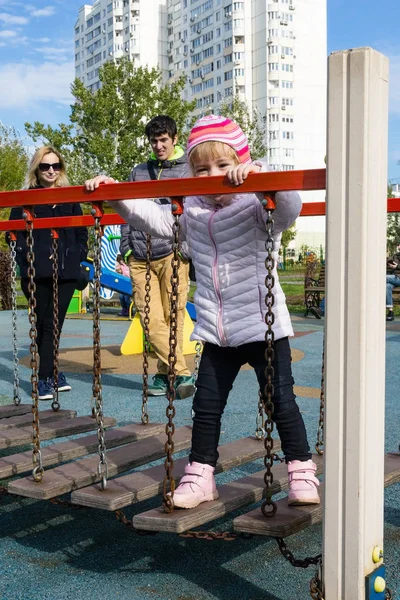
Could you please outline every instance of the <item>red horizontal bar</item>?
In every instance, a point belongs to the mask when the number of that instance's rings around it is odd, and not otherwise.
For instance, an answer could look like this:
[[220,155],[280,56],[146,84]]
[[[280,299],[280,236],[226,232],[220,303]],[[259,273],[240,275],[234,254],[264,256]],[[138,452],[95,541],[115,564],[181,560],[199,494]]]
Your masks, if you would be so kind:
[[[167,180],[131,182],[115,184],[102,185],[93,192],[87,192],[82,186],[41,189],[7,192],[0,192],[0,207],[21,206],[31,206],[47,204],[60,204],[72,202],[95,202],[111,200],[200,195],[224,193],[232,193],[232,188],[223,177],[208,177],[204,178],[171,179]],[[324,168],[315,170],[304,170],[285,172],[275,172],[255,174],[251,174],[240,187],[240,193],[309,190],[324,190],[326,183],[326,172]]]
[[[39,218],[34,220],[34,229],[46,229],[68,227],[75,227],[84,226],[89,227],[94,225],[94,218],[90,215],[82,215],[82,216],[47,218]],[[315,216],[325,216],[325,202],[304,202],[302,208],[300,215],[304,217]],[[10,221],[0,221],[0,231],[12,231],[25,230],[26,225],[24,220],[16,220]],[[107,213],[101,219],[102,226],[111,225],[124,224],[125,222],[117,213]],[[400,198],[388,198],[388,213],[393,213],[400,212]]]
[[[72,216],[49,218],[39,218],[34,220],[34,229],[44,229],[72,227],[78,227],[82,226],[89,227],[94,225],[94,218],[90,215],[84,215],[80,216]],[[25,230],[26,228],[26,224],[24,220],[5,221],[0,221],[0,231],[12,231]],[[101,224],[105,226],[110,225],[124,224],[125,222],[122,217],[115,213],[106,213],[101,219]]]

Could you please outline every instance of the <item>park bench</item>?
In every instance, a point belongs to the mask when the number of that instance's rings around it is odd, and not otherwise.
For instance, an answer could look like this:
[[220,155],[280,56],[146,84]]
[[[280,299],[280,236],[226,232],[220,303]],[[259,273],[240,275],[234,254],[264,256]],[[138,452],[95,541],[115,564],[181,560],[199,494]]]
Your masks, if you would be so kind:
[[305,318],[310,313],[312,308],[319,309],[322,298],[325,294],[325,265],[321,264],[318,275],[318,278],[312,278],[306,271],[304,288]]

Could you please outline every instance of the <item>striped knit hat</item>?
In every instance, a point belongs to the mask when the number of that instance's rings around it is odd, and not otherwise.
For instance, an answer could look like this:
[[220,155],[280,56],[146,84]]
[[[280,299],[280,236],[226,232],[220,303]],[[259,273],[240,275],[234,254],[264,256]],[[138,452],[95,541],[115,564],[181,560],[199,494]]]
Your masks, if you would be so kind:
[[208,115],[199,119],[193,127],[190,133],[187,144],[187,153],[190,154],[194,147],[204,142],[215,141],[225,143],[234,149],[238,156],[240,163],[246,164],[251,162],[250,153],[246,137],[240,126],[231,120],[225,117],[216,115]]

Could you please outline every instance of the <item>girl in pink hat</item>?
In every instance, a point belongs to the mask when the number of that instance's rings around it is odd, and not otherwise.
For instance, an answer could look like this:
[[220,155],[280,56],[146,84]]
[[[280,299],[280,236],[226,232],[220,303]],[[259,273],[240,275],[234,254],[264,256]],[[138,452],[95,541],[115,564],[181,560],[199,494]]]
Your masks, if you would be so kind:
[[[191,451],[184,475],[174,493],[174,506],[191,509],[203,502],[219,498],[214,476],[217,459],[222,415],[235,379],[241,367],[248,362],[255,371],[262,395],[266,385],[265,299],[266,213],[257,195],[236,190],[229,194],[185,198],[185,211],[181,218],[182,234],[188,245],[196,271],[197,287],[194,300],[198,319],[191,339],[203,341],[204,345],[193,403],[193,427]],[[316,467],[311,458],[305,427],[294,394],[289,337],[293,336],[291,321],[275,267],[273,273],[276,282],[273,291],[275,299],[273,310],[275,318],[272,326],[274,334],[274,419],[288,466],[289,486],[289,504],[316,504],[320,502],[317,488]],[[252,162],[246,138],[242,130],[236,123],[222,116],[210,115],[198,120],[190,133],[187,150],[191,174],[195,177],[226,176],[238,189],[249,174],[268,169],[263,162]],[[128,200],[115,203],[116,210],[128,223],[157,237],[171,237],[173,218],[169,205],[159,205],[149,200]],[[275,197],[274,226],[274,256],[276,264],[282,232],[291,226],[300,213],[301,201],[296,192],[278,192]],[[94,189],[100,181],[87,182],[87,189]],[[114,182],[109,178],[102,178],[101,183]]]

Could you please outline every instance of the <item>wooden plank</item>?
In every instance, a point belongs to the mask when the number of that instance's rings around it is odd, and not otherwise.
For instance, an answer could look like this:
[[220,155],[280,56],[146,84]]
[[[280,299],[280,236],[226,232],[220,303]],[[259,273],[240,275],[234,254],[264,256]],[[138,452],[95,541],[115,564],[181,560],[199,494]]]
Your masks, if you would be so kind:
[[[40,499],[48,499],[94,483],[100,480],[98,473],[98,463],[100,458],[96,455],[46,471],[42,482],[36,484],[30,476],[10,482],[8,489],[9,493]],[[165,432],[112,450],[107,452],[108,475],[112,477],[122,472],[161,458],[165,455],[165,447],[166,435]],[[174,442],[176,451],[188,448],[191,442],[191,427],[186,426],[177,429],[174,435]]]
[[[50,410],[41,411],[39,414],[40,423],[56,421],[58,420],[75,418],[77,415],[77,411],[62,409],[56,412],[50,409]],[[14,427],[18,427],[25,426],[32,423],[32,413],[25,414],[3,419],[0,422],[0,430],[4,430],[9,429]]]
[[[321,521],[323,513],[323,485],[319,487],[321,499],[321,504],[305,507],[289,507],[286,498],[278,501],[278,509],[275,517],[266,519],[262,514],[260,509],[256,509],[246,514],[236,518],[233,522],[233,526],[235,531],[275,537],[286,537],[302,530],[311,525]],[[400,481],[400,454],[393,453],[385,454],[385,472],[384,483],[385,487],[391,485]]]
[[24,414],[28,413],[32,411],[32,404],[20,404],[18,405],[10,404],[8,405],[0,406],[0,419]]
[[323,493],[323,485],[321,484],[319,488],[319,492],[321,497],[321,504],[317,505],[301,506],[289,506],[286,497],[277,502],[277,512],[275,516],[271,518],[266,518],[258,508],[233,520],[233,525],[234,531],[259,535],[265,535],[273,537],[286,537],[302,530],[311,525],[321,521],[323,513],[323,505],[322,501]]
[[[92,417],[87,416],[83,417],[78,417],[74,419],[65,419],[49,425],[40,428],[40,436],[41,440],[45,440],[62,437],[94,430],[97,428],[96,420]],[[32,443],[32,427],[21,427],[8,430],[0,431],[0,449],[14,447]],[[116,420],[111,417],[104,417],[104,427],[110,427],[116,425]]]
[[[265,471],[263,470],[246,477],[218,487],[220,496],[217,500],[203,503],[193,509],[177,509],[169,515],[163,511],[163,506],[134,516],[132,521],[135,528],[141,530],[180,533],[222,517],[231,512],[249,504],[256,502],[262,499],[265,490],[264,477]],[[273,488],[275,494],[288,488],[287,469],[286,464],[278,464],[273,467],[274,479]],[[315,457],[320,472],[322,469],[322,457]]]
[[[122,508],[155,496],[162,492],[165,473],[164,464],[138,472],[125,475],[116,479],[109,481],[107,489],[103,491],[99,484],[84,488],[73,492],[71,498],[74,504],[112,511]],[[219,460],[216,467],[216,472],[218,473],[255,460],[264,456],[265,452],[264,444],[253,437],[247,437],[219,447]],[[188,459],[186,457],[174,461],[173,475],[175,482],[182,477]],[[274,451],[278,452],[280,448],[280,440],[274,440]]]
[[[93,434],[76,439],[50,445],[42,448],[42,454],[43,466],[46,467],[85,456],[97,451],[98,447],[98,439],[97,434]],[[113,448],[158,434],[165,430],[165,424],[149,424],[144,426],[140,423],[134,423],[123,427],[107,430],[106,435],[106,445],[108,449]],[[32,469],[32,451],[15,454],[0,459],[0,479],[2,479],[27,472]]]
[[313,286],[315,287],[306,288],[304,289],[305,293],[310,293],[317,292],[321,293],[325,292],[325,287],[317,286]]

